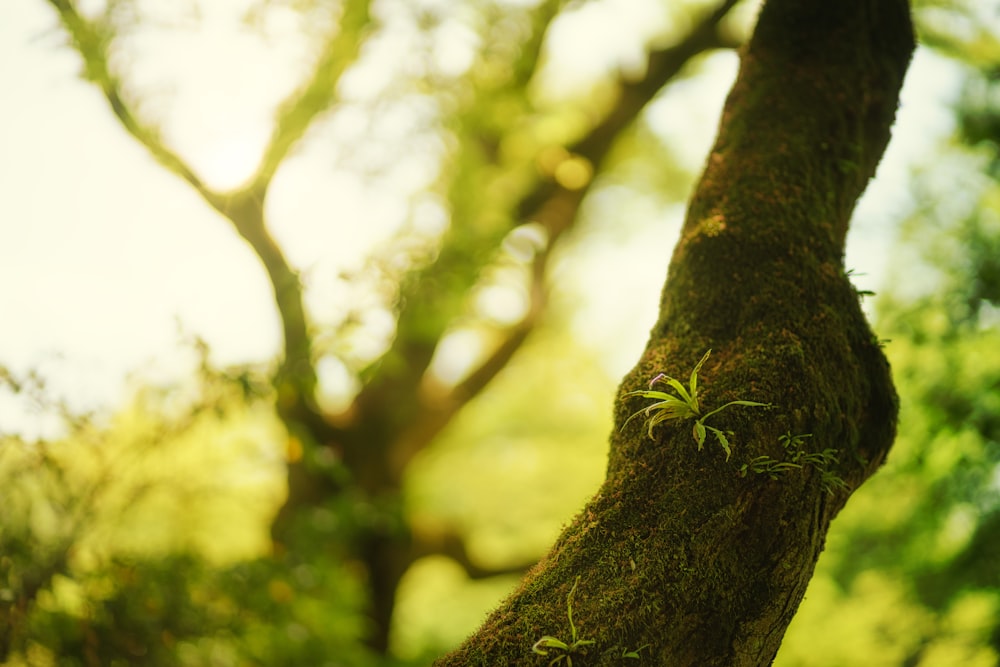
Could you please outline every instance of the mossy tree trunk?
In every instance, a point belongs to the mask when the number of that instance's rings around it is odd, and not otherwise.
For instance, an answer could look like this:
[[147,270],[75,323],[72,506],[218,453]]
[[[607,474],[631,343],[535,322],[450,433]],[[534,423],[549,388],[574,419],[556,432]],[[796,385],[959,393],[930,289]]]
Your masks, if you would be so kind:
[[[534,643],[545,635],[573,644],[567,601],[573,585],[572,618],[577,640],[591,640],[570,650],[573,665],[633,664],[624,654],[632,652],[646,665],[766,665],[773,659],[812,573],[830,523],[854,490],[882,463],[894,437],[897,405],[887,362],[865,319],[842,262],[850,214],[887,145],[900,87],[914,45],[907,0],[769,0],[763,9],[723,115],[719,133],[672,257],[658,320],[642,358],[621,384],[606,483],[519,587],[463,645],[438,665],[546,665],[568,651],[550,647],[545,657],[531,652]],[[735,399],[771,403],[772,409],[733,405],[703,422],[730,434],[731,458],[711,432],[700,449],[693,436],[694,419],[664,422],[649,434],[642,415],[625,425],[627,418],[653,401],[626,392],[643,389],[661,371],[686,383],[694,367],[708,349],[713,351],[697,376],[702,414]]]

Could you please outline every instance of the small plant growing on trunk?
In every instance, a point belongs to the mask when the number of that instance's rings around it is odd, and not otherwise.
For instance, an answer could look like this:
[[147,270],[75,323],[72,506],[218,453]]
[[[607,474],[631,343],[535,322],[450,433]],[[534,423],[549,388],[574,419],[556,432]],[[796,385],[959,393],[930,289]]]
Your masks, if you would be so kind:
[[[734,400],[703,414],[698,398],[698,374],[702,366],[709,357],[712,350],[708,350],[692,371],[687,388],[678,380],[663,373],[659,374],[650,381],[649,389],[629,392],[625,396],[640,396],[658,401],[633,413],[626,421],[622,428],[640,414],[645,414],[649,437],[653,439],[653,428],[659,424],[668,421],[681,421],[694,418],[693,435],[700,452],[703,448],[708,433],[713,434],[725,452],[727,462],[732,453],[728,437],[733,434],[708,425],[704,422],[710,417],[731,406],[737,405],[742,406],[771,408],[771,404],[745,400]],[[658,383],[666,384],[675,391],[676,395],[651,388]]]
[[570,629],[570,643],[565,642],[554,636],[546,635],[537,640],[532,647],[533,653],[548,656],[550,648],[561,652],[548,662],[549,667],[553,667],[565,661],[567,667],[573,667],[572,654],[576,652],[582,647],[594,644],[594,640],[579,639],[576,626],[574,625],[572,613],[572,600],[581,577],[577,577],[567,597],[567,613]]

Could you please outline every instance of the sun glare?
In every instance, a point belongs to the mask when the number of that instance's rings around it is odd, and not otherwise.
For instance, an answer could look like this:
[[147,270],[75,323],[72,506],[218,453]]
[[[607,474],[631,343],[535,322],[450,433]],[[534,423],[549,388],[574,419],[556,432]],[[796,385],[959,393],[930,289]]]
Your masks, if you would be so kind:
[[254,173],[260,162],[262,148],[259,142],[245,136],[234,136],[220,139],[206,145],[203,154],[194,157],[200,166],[200,172],[210,187],[224,191],[231,190],[245,184]]

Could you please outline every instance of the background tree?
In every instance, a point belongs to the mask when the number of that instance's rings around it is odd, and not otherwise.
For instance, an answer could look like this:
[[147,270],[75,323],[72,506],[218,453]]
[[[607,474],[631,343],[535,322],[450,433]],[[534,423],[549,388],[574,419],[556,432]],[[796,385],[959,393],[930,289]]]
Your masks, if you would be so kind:
[[[223,193],[210,187],[143,114],[139,91],[130,88],[127,71],[115,65],[142,17],[141,4],[109,2],[101,12],[85,15],[72,0],[50,1],[83,64],[84,76],[100,89],[117,119],[161,164],[188,183],[253,249],[267,272],[282,325],[284,355],[267,381],[274,388],[277,411],[288,432],[288,495],[271,529],[280,552],[290,558],[314,558],[323,543],[343,558],[363,562],[369,587],[373,649],[386,651],[397,585],[413,560],[430,553],[444,553],[463,563],[474,577],[490,573],[470,561],[459,533],[449,530],[428,535],[412,529],[401,509],[400,491],[407,465],[506,364],[535,326],[546,304],[545,276],[550,256],[577,218],[580,204],[619,136],[660,89],[696,56],[710,50],[735,46],[735,36],[719,27],[736,0],[700,11],[687,33],[673,35],[669,47],[651,51],[643,75],[608,81],[614,92],[603,97],[600,112],[578,115],[581,107],[543,106],[525,92],[538,70],[546,30],[566,3],[552,0],[525,9],[485,4],[472,14],[481,42],[474,65],[454,78],[432,68],[402,78],[400,104],[412,104],[419,86],[433,87],[431,121],[439,125],[436,137],[458,145],[441,162],[435,202],[447,206],[447,229],[425,233],[412,229],[372,262],[368,280],[376,284],[380,306],[394,313],[394,332],[375,352],[362,359],[341,359],[337,349],[350,335],[356,320],[348,315],[333,332],[314,327],[304,304],[304,285],[266,224],[266,195],[282,163],[318,118],[347,107],[338,90],[345,75],[363,59],[364,46],[386,38],[389,26],[373,16],[370,0],[349,0],[332,9],[311,8],[330,29],[316,40],[315,65],[300,87],[276,107],[274,131],[254,174],[240,187]],[[516,274],[526,304],[514,322],[492,322],[469,311],[470,296],[489,285],[500,268]],[[433,372],[432,362],[446,335],[471,323],[490,344],[457,381],[444,381]],[[332,357],[348,368],[360,386],[344,408],[325,410],[317,399],[318,363]],[[346,505],[348,527],[331,532],[318,527],[329,508]],[[433,25],[442,19],[434,10],[413,8],[413,18]],[[430,49],[434,32],[429,30],[421,48]],[[521,570],[528,561],[499,570]],[[450,92],[457,82],[461,95]]]
[[[595,195],[569,207],[577,228],[590,217],[592,229],[616,220],[616,236],[626,233],[628,217],[616,208],[610,193],[624,188],[655,190],[658,206],[686,196],[688,177],[658,151],[649,114],[616,137],[614,148],[595,169],[565,148],[597,126],[601,110],[618,108],[613,101],[620,83],[641,80],[637,69],[599,80],[592,88],[565,99],[546,96],[546,59],[530,63],[531,58],[545,53],[551,26],[580,8],[550,6],[555,16],[536,15],[544,24],[527,29],[531,10],[503,5],[472,10],[456,5],[459,24],[485,36],[477,45],[475,65],[442,67],[434,56],[433,37],[454,28],[456,14],[414,5],[400,12],[378,4],[359,41],[366,45],[341,78],[327,111],[315,116],[307,141],[295,145],[315,145],[325,140],[321,131],[360,110],[373,120],[369,132],[358,134],[351,159],[378,174],[403,169],[415,154],[430,178],[414,187],[412,224],[378,252],[364,271],[344,282],[352,288],[335,318],[316,308],[314,277],[298,275],[306,310],[314,373],[334,358],[360,386],[383,371],[376,360],[390,347],[391,335],[374,332],[371,315],[410,307],[399,300],[403,285],[418,294],[411,281],[433,280],[427,287],[460,314],[447,325],[421,381],[428,400],[462,384],[439,363],[452,356],[439,351],[471,331],[488,347],[501,344],[534,311],[529,346],[521,345],[508,370],[450,418],[450,424],[407,468],[393,493],[374,498],[351,484],[344,464],[319,447],[313,450],[305,427],[294,422],[292,436],[281,448],[311,470],[327,469],[339,490],[333,501],[284,512],[289,527],[285,543],[295,547],[273,559],[242,561],[230,566],[204,560],[221,539],[209,516],[227,516],[253,498],[264,521],[278,491],[269,482],[251,490],[243,480],[250,470],[283,470],[282,462],[260,456],[266,441],[282,430],[264,425],[280,384],[268,368],[247,367],[216,372],[205,362],[189,406],[179,412],[175,392],[147,394],[133,408],[125,409],[117,429],[79,421],[86,438],[73,428],[65,442],[47,443],[47,457],[37,458],[38,444],[5,441],[0,461],[5,480],[3,506],[33,506],[20,528],[8,519],[0,525],[0,604],[14,598],[19,615],[12,643],[15,664],[46,664],[44,655],[75,656],[83,665],[132,660],[134,664],[320,664],[331,660],[366,665],[366,653],[355,643],[371,628],[360,619],[368,597],[361,586],[366,568],[349,538],[395,531],[405,541],[451,555],[449,559],[421,558],[421,570],[461,562],[470,574],[517,569],[535,558],[548,543],[552,529],[580,502],[571,498],[544,514],[505,491],[491,494],[498,506],[492,513],[484,497],[471,492],[509,467],[503,463],[518,454],[529,461],[539,456],[533,446],[519,444],[543,434],[552,463],[543,463],[540,471],[518,464],[508,478],[519,487],[539,478],[539,490],[557,485],[577,487],[576,498],[583,498],[596,487],[602,455],[599,441],[610,426],[603,416],[611,397],[585,388],[606,382],[579,357],[566,356],[567,339],[554,337],[552,315],[541,317],[542,310],[520,309],[499,317],[479,307],[481,294],[505,288],[507,292],[529,294],[528,285],[545,288],[537,304],[565,309],[565,278],[551,276],[554,257],[577,245],[580,230],[546,246],[540,225],[520,224],[510,208],[548,180],[554,193],[580,182]],[[981,637],[989,637],[991,596],[988,579],[972,594],[938,598],[931,624],[924,607],[907,596],[908,614],[885,613],[913,621],[888,633],[881,624],[841,631],[859,642],[838,642],[836,651],[800,650],[808,636],[814,649],[818,635],[810,619],[822,618],[823,637],[837,633],[828,622],[831,608],[845,613],[836,618],[846,619],[857,608],[893,603],[893,595],[872,598],[888,588],[870,585],[874,581],[899,581],[898,552],[884,550],[884,558],[864,560],[867,547],[879,539],[868,525],[864,536],[853,531],[864,526],[873,502],[884,509],[884,497],[867,485],[836,527],[797,630],[795,626],[784,651],[788,664],[831,664],[831,660],[857,665],[857,653],[886,656],[885,664],[916,646],[921,660],[942,659],[943,650],[990,660]],[[142,4],[115,3],[106,12],[85,14],[89,28],[98,28],[121,108],[168,148],[175,137],[168,124],[163,132],[152,132],[155,106],[141,102],[151,94],[143,85],[140,65],[129,54],[151,36],[145,27],[172,28],[162,15],[147,14]],[[371,96],[352,92],[351,72],[371,72],[363,67],[390,38],[399,40],[401,25],[418,24],[425,37],[390,85]],[[149,467],[128,466],[104,477],[123,480],[124,487],[91,486],[103,457],[87,454],[99,463],[78,469],[80,447],[120,443],[126,453],[158,452]],[[405,613],[393,623],[397,647],[407,646],[407,654],[427,664],[413,653],[414,642],[432,653],[449,644],[461,630],[449,629],[440,639],[416,638],[415,632],[427,631],[427,613],[414,614],[413,605],[428,608],[407,593]],[[919,535],[942,535],[968,514],[968,496],[959,491],[935,506],[943,520],[930,523],[931,531],[914,522],[897,524],[894,534],[915,540],[911,554],[925,553]],[[479,277],[474,286],[432,271],[433,261],[444,255],[435,255],[443,219],[450,223],[447,239],[475,220],[464,235],[466,254],[456,245],[453,260]],[[73,545],[69,561],[48,572],[45,562],[16,557],[17,553],[63,553],[49,538],[60,507],[87,520],[66,533]],[[897,355],[910,329],[890,332],[888,349],[896,369],[907,377],[927,377],[925,359],[946,344],[944,338],[929,342],[920,356]],[[403,108],[419,115],[421,122],[404,139],[397,135],[388,161],[380,151],[386,136],[375,121]],[[303,33],[318,53],[336,31],[337,9],[304,6],[311,28]],[[344,391],[330,408],[327,380],[317,380],[313,410],[351,418],[348,407],[364,390]],[[990,63],[985,37],[954,39],[937,28],[929,33],[946,51],[966,53],[975,45],[980,63]],[[899,488],[914,489],[915,472],[933,472],[935,464],[904,465],[890,469],[888,498],[906,498]],[[890,461],[927,460],[918,428],[903,428],[902,456]],[[595,591],[582,579],[575,594],[582,639],[594,628],[578,605]],[[148,525],[174,535],[168,548],[161,535],[152,551],[135,548],[150,535]],[[500,64],[521,59],[529,93],[511,82],[511,70]],[[201,488],[198,465],[234,473]],[[702,369],[703,400],[712,401],[721,379]],[[864,562],[850,577],[830,578],[841,566],[824,564]],[[541,256],[550,276],[546,283],[526,268]],[[259,425],[231,438],[235,424],[246,424],[247,405]],[[260,5],[247,19],[265,24],[274,3]],[[984,481],[992,468],[988,439],[980,459]],[[190,504],[154,489],[180,489],[185,483]],[[940,20],[940,8],[925,9],[931,26],[953,25]],[[222,442],[242,442],[237,458],[216,447]],[[931,568],[939,571],[952,552],[937,552]],[[565,624],[565,596],[558,596],[554,613]],[[903,388],[903,407],[920,405],[925,397],[907,399],[908,382]],[[956,573],[950,590],[967,591],[965,579]],[[680,362],[667,370],[685,378],[690,369]],[[432,604],[436,617],[447,618],[447,603]],[[534,35],[536,52],[516,49]],[[209,534],[182,524],[198,518]],[[518,536],[503,543],[494,538],[498,530]],[[679,30],[662,39],[688,44]],[[76,476],[69,486],[56,482],[60,473]],[[194,452],[224,457],[209,464]],[[192,440],[177,436],[197,423]],[[477,365],[473,359],[465,360],[466,378]],[[444,286],[465,294],[450,299]],[[942,377],[939,388],[950,385],[950,373]],[[181,466],[163,466],[164,460],[186,462]],[[990,415],[988,404],[977,408],[981,415]],[[989,508],[985,495],[974,506]],[[988,563],[989,549],[976,550]],[[42,575],[22,576],[25,567]],[[518,229],[504,236],[504,224]],[[426,514],[429,500],[434,506],[434,516]],[[22,551],[9,549],[15,537]],[[369,341],[366,353],[355,342]],[[490,469],[490,475],[481,475],[475,467]],[[467,466],[457,475],[456,460]],[[716,37],[735,41],[726,31]],[[733,438],[734,458],[741,450]]]

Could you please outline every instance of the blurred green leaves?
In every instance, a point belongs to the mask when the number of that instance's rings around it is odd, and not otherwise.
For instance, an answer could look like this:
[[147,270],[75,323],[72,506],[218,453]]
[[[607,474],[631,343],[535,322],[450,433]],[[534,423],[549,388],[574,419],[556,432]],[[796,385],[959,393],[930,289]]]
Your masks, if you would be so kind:
[[[391,665],[366,649],[369,572],[348,545],[366,533],[464,538],[461,551],[420,555],[402,579],[392,633],[397,656],[418,665],[460,640],[516,581],[515,571],[536,559],[603,478],[615,382],[567,324],[577,303],[539,315],[546,279],[565,292],[577,277],[567,268],[547,277],[540,262],[565,228],[545,217],[593,188],[574,241],[591,232],[606,246],[685,198],[693,176],[677,159],[663,127],[684,135],[680,122],[657,122],[647,115],[619,134],[614,148],[587,157],[573,148],[620,94],[610,76],[564,99],[539,91],[543,37],[553,14],[582,3],[549,2],[458,4],[454,16],[428,2],[410,9],[426,28],[419,51],[393,74],[395,89],[343,95],[316,77],[303,83],[298,112],[292,101],[277,116],[288,133],[262,164],[259,178],[267,180],[314,116],[330,107],[334,125],[351,113],[382,120],[403,109],[417,119],[406,138],[359,133],[339,158],[376,172],[375,185],[401,163],[422,167],[407,222],[348,283],[363,297],[311,322],[336,324],[316,334],[318,355],[328,355],[348,377],[336,410],[344,423],[355,417],[349,402],[373,377],[388,388],[372,423],[405,422],[415,401],[461,384],[474,364],[447,346],[468,333],[482,358],[502,347],[523,316],[535,330],[505,366],[411,462],[401,488],[374,498],[353,491],[302,510],[297,527],[304,551],[272,554],[267,526],[285,492],[285,462],[306,446],[277,423],[269,372],[256,368],[219,373],[204,364],[189,387],[139,387],[135,399],[105,419],[71,419],[68,434],[47,442],[0,441],[0,648],[11,664],[262,665]],[[950,11],[960,27],[976,15],[975,2],[925,2],[924,36],[951,54],[963,53],[973,72],[959,116],[964,146],[919,180],[922,197],[905,245],[920,250],[920,272],[933,277],[917,290],[894,284],[880,303],[879,322],[904,403],[899,440],[885,469],[858,492],[836,523],[808,596],[778,658],[781,665],[995,665],[1000,654],[1000,481],[1000,332],[1000,269],[996,39],[977,26],[964,42],[931,21]],[[475,46],[467,63],[434,56],[434,35],[445,30],[466,30]],[[321,55],[320,78],[343,72],[363,35],[344,34]],[[120,83],[103,62],[85,61],[87,76],[107,85]],[[313,2],[260,3],[260,13],[286,3],[326,17]],[[482,307],[500,293],[517,303],[507,310]],[[349,3],[355,22],[368,23],[367,3]],[[366,323],[373,313],[393,320],[376,334]],[[338,449],[316,453],[342,474]],[[601,266],[600,276],[625,274],[632,266]],[[507,570],[507,575],[473,582],[469,574]],[[93,31],[80,34],[101,46],[112,36]],[[565,197],[544,199],[562,187]]]

